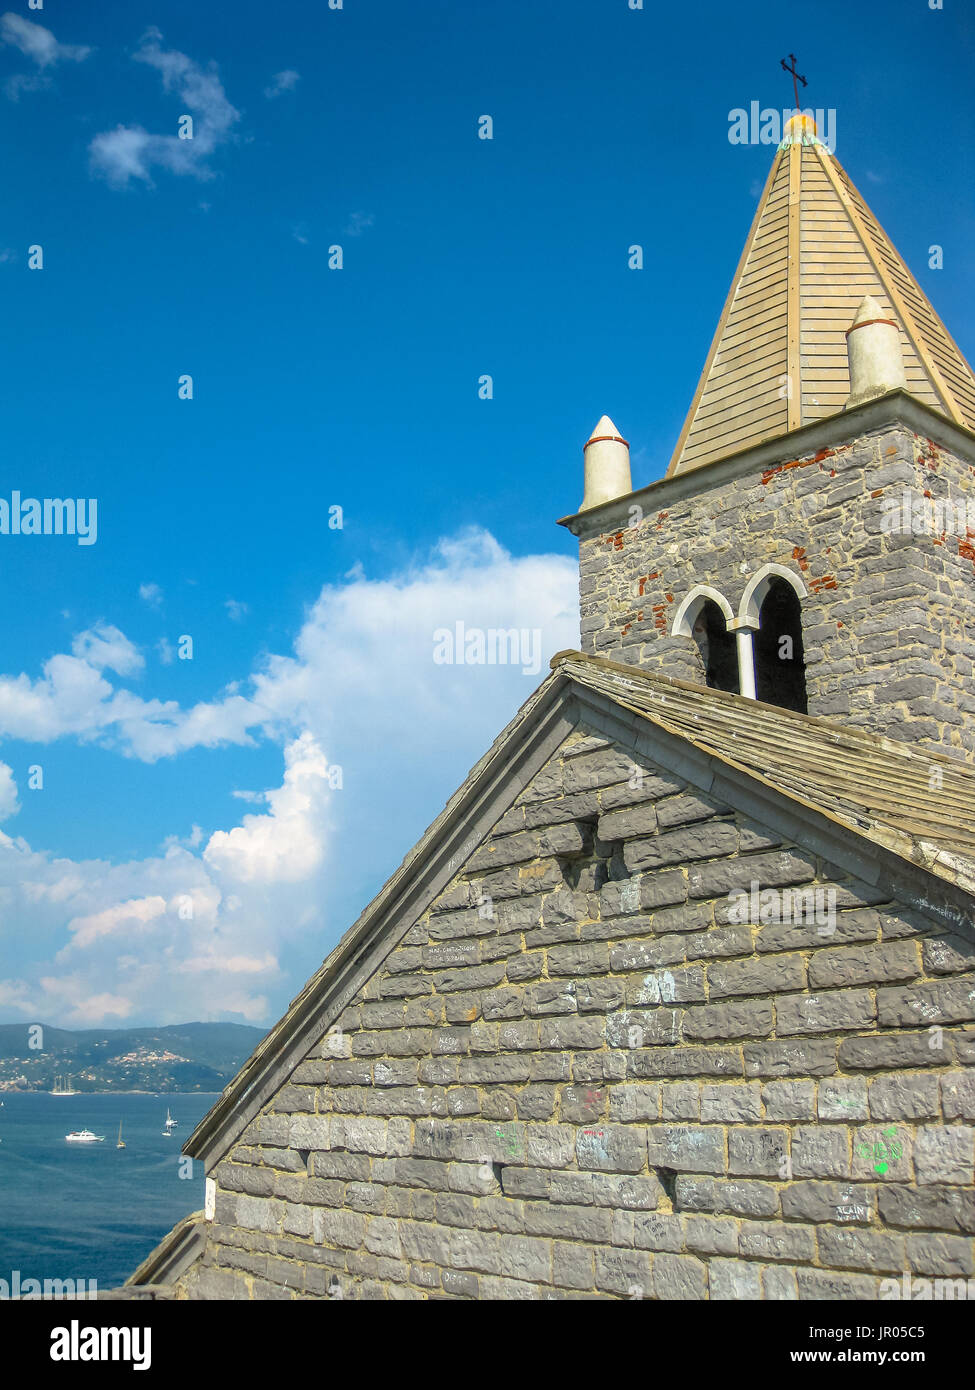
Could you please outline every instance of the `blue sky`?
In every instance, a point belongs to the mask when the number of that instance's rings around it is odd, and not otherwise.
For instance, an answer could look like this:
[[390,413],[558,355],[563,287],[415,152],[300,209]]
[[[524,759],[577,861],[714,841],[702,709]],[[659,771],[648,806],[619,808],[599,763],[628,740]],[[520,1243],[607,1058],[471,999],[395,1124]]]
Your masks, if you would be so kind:
[[[809,105],[836,108],[838,154],[971,361],[975,242],[971,7],[956,1],[819,2],[812,11],[772,3],[627,6],[626,0],[497,0],[491,4],[296,1],[275,15],[263,4],[106,3],[28,9],[26,1],[0,18],[0,94],[6,152],[0,234],[4,458],[0,495],[98,498],[98,541],[0,535],[4,635],[0,666],[0,1019],[76,1025],[224,1017],[270,1024],[392,870],[562,648],[577,644],[574,539],[554,524],[582,499],[581,444],[604,411],[631,441],[635,487],[663,475],[774,151],[727,141],[731,109],[792,104],[780,56],[796,51]],[[431,631],[458,622],[541,631],[543,670],[435,665]],[[173,138],[185,113],[194,115],[194,141]],[[927,269],[930,244],[944,246],[944,269]],[[174,659],[182,634],[193,636],[193,660]],[[644,247],[644,270],[627,268],[631,244]],[[193,400],[177,399],[180,375],[193,375]],[[492,115],[494,140],[476,138],[481,115]],[[477,398],[480,375],[492,375],[494,399]],[[32,245],[43,246],[43,270],[27,268]],[[30,789],[28,768],[41,765],[44,788]],[[343,269],[328,269],[332,245],[342,246]]]

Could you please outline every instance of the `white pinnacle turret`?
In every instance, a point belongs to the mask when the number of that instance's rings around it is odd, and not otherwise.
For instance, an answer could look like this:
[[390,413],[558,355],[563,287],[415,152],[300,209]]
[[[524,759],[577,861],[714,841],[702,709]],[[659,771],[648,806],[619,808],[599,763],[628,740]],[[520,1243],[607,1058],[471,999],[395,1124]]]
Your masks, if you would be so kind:
[[843,408],[849,408],[897,389],[906,389],[906,378],[898,325],[874,296],[866,295],[861,303],[852,325],[846,332],[851,393]]
[[579,511],[585,510],[630,493],[632,488],[628,442],[620,436],[609,416],[602,415],[584,448],[584,497]]

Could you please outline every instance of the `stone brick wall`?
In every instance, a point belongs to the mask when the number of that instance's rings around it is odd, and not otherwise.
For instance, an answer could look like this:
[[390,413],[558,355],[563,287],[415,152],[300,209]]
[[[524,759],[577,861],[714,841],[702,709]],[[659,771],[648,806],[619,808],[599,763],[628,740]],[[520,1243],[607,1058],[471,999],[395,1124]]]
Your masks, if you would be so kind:
[[779,464],[713,488],[704,471],[699,492],[617,531],[583,537],[579,548],[582,650],[704,684],[703,666],[693,638],[670,636],[677,607],[695,585],[708,584],[720,590],[736,613],[749,577],[767,563],[777,563],[800,575],[809,593],[801,606],[809,713],[831,717],[970,759],[975,752],[975,530],[939,535],[882,533],[883,505],[908,493],[919,503],[948,497],[961,502],[975,497],[974,466],[899,425],[863,437],[849,444]]
[[[590,732],[577,729],[353,1002],[212,1172],[218,1191],[205,1254],[179,1281],[180,1297],[509,1298],[877,1298],[884,1277],[973,1275],[975,1093],[975,950],[741,815]],[[834,926],[740,921],[733,892],[816,885],[836,892]]]

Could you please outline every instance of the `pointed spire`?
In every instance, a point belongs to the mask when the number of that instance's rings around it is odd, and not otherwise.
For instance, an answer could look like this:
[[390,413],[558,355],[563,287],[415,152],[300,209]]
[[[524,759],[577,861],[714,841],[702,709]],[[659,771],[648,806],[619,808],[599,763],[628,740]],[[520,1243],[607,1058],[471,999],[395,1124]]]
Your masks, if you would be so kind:
[[880,317],[896,319],[903,359],[904,389],[957,424],[975,430],[975,374],[843,168],[819,138],[811,115],[798,111],[786,123],[784,140],[775,158],[668,473],[685,473],[842,411],[858,389],[848,376],[847,343],[855,358],[862,353],[854,339],[872,336],[869,328],[845,335],[866,295],[881,305]]
[[584,447],[584,498],[579,510],[582,511],[630,493],[632,488],[628,442],[620,436],[616,427],[607,415],[602,415]]
[[845,409],[855,406],[893,390],[907,388],[898,322],[887,314],[879,301],[873,295],[866,295],[862,301],[852,324],[846,331],[851,391]]

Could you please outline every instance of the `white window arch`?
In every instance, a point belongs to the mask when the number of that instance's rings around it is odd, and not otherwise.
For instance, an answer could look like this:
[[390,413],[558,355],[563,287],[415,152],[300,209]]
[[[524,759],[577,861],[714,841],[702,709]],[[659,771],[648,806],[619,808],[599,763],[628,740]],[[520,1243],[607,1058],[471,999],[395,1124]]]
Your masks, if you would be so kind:
[[800,599],[807,597],[807,590],[801,578],[798,574],[779,564],[769,563],[762,567],[748,582],[740,601],[738,622],[740,626],[758,629],[761,606],[774,578],[779,578],[790,584]]
[[672,635],[692,636],[694,624],[701,609],[708,600],[713,601],[724,615],[727,623],[731,623],[735,617],[731,606],[721,593],[712,587],[705,585],[698,585],[693,588],[682,601],[675,614],[672,626]]

